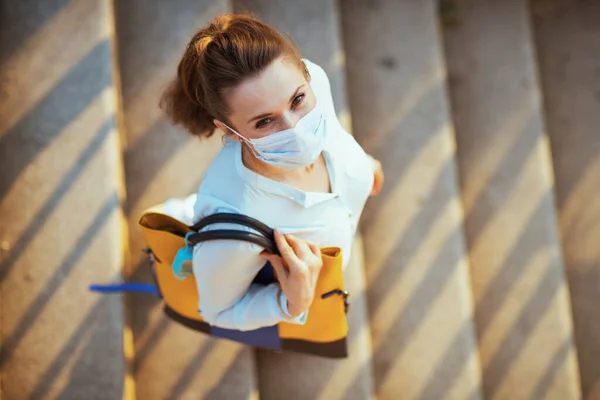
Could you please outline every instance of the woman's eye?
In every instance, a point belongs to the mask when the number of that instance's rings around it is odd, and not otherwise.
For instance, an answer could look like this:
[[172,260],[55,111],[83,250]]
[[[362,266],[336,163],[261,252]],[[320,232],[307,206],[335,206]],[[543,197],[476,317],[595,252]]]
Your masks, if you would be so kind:
[[303,100],[305,96],[304,94],[299,94],[301,95],[296,96],[293,101],[292,104],[292,108],[294,108],[300,104]]
[[257,122],[255,126],[258,129],[262,128],[269,124],[272,121],[268,117]]

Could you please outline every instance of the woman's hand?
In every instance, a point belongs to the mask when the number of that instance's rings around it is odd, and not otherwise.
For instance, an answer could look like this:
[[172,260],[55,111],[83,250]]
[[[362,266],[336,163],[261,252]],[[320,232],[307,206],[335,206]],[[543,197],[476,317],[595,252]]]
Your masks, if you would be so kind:
[[279,230],[275,229],[274,234],[278,249],[282,256],[278,256],[267,252],[260,253],[263,257],[270,261],[276,273],[283,292],[288,302],[288,312],[293,318],[308,310],[313,301],[315,293],[316,282],[323,264],[319,247],[315,244],[295,237],[291,235],[283,235]]
[[384,180],[384,175],[381,163],[376,159],[370,156],[374,165],[374,181],[371,193],[371,196],[376,196],[380,193],[383,186]]

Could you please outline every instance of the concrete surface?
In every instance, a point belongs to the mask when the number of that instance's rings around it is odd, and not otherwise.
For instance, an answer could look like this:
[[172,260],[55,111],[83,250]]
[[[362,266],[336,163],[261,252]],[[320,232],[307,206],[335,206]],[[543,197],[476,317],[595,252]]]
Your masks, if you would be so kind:
[[462,216],[457,183],[452,122],[446,97],[445,74],[437,28],[436,1],[381,1],[365,2],[357,0],[341,2],[351,111],[355,135],[366,151],[381,160],[386,176],[386,183],[380,196],[370,201],[364,216],[362,229],[365,245],[365,262],[370,323],[373,339],[376,394],[381,399],[480,399],[480,379],[473,323],[466,253],[461,224]]
[[569,281],[575,334],[581,377],[583,399],[600,399],[600,320],[598,316],[598,305],[600,301],[600,3],[588,2],[568,3],[563,1],[563,6],[538,14],[533,20],[547,129],[550,138],[556,182],[557,205],[567,277]]
[[[159,98],[166,84],[175,76],[177,66],[185,46],[196,31],[210,22],[215,15],[228,11],[228,1],[217,0],[169,2],[141,1],[116,2],[116,15],[126,140],[124,155],[127,190],[126,208],[129,224],[131,258],[129,273],[132,281],[151,281],[143,254],[144,241],[137,226],[137,219],[144,209],[174,197],[180,197],[195,192],[205,170],[222,145],[219,134],[209,141],[202,142],[175,128],[164,118],[158,107]],[[147,295],[135,295],[130,298],[132,325],[135,347],[134,371],[137,399],[248,399],[256,393],[254,360],[250,350],[238,344],[212,339],[171,322],[163,314],[158,300]]]
[[485,1],[464,3],[457,10],[458,25],[444,31],[446,55],[450,78],[450,91],[456,130],[462,199],[466,215],[464,224],[469,250],[479,349],[485,397],[491,399],[523,399],[540,398],[565,400],[580,398],[578,369],[572,340],[573,336],[568,290],[565,279],[554,205],[552,165],[543,123],[530,20],[526,1],[511,0],[504,2]]
[[42,2],[2,2],[0,17],[0,153],[0,333],[2,345],[0,353],[0,397],[7,399],[117,399],[123,397],[125,368],[122,337],[123,309],[120,297],[101,296],[86,290],[90,283],[118,280],[123,266],[123,222],[121,206],[122,192],[120,146],[115,122],[116,98],[111,71],[110,11],[108,1],[74,2],[53,0]]

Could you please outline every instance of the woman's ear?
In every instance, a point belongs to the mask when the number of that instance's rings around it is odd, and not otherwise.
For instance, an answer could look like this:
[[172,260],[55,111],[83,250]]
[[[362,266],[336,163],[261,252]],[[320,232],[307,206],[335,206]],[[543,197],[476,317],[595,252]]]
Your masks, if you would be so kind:
[[221,130],[224,134],[229,135],[231,134],[230,130],[220,121],[216,119],[214,119],[213,122],[217,129]]
[[223,132],[224,136],[228,137],[233,140],[242,142],[241,141],[241,139],[236,135],[231,132],[227,125],[226,125],[222,122],[214,118],[213,122],[216,127],[222,132]]
[[311,81],[311,76],[309,72],[308,68],[305,62],[303,61],[302,60],[302,64],[304,68],[304,74],[307,81],[308,82],[310,83]]

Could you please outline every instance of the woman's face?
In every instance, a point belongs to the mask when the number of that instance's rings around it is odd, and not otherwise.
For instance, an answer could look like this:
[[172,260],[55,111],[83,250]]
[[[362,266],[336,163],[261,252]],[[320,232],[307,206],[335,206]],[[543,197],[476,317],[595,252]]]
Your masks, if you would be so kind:
[[[231,114],[229,118],[233,128],[248,139],[257,139],[287,129],[293,128],[300,119],[313,109],[316,103],[316,98],[305,76],[304,71],[300,70],[297,65],[285,58],[281,57],[272,62],[266,69],[256,76],[245,80],[229,92],[228,99]],[[216,126],[236,140],[240,140],[219,121],[215,121]]]

